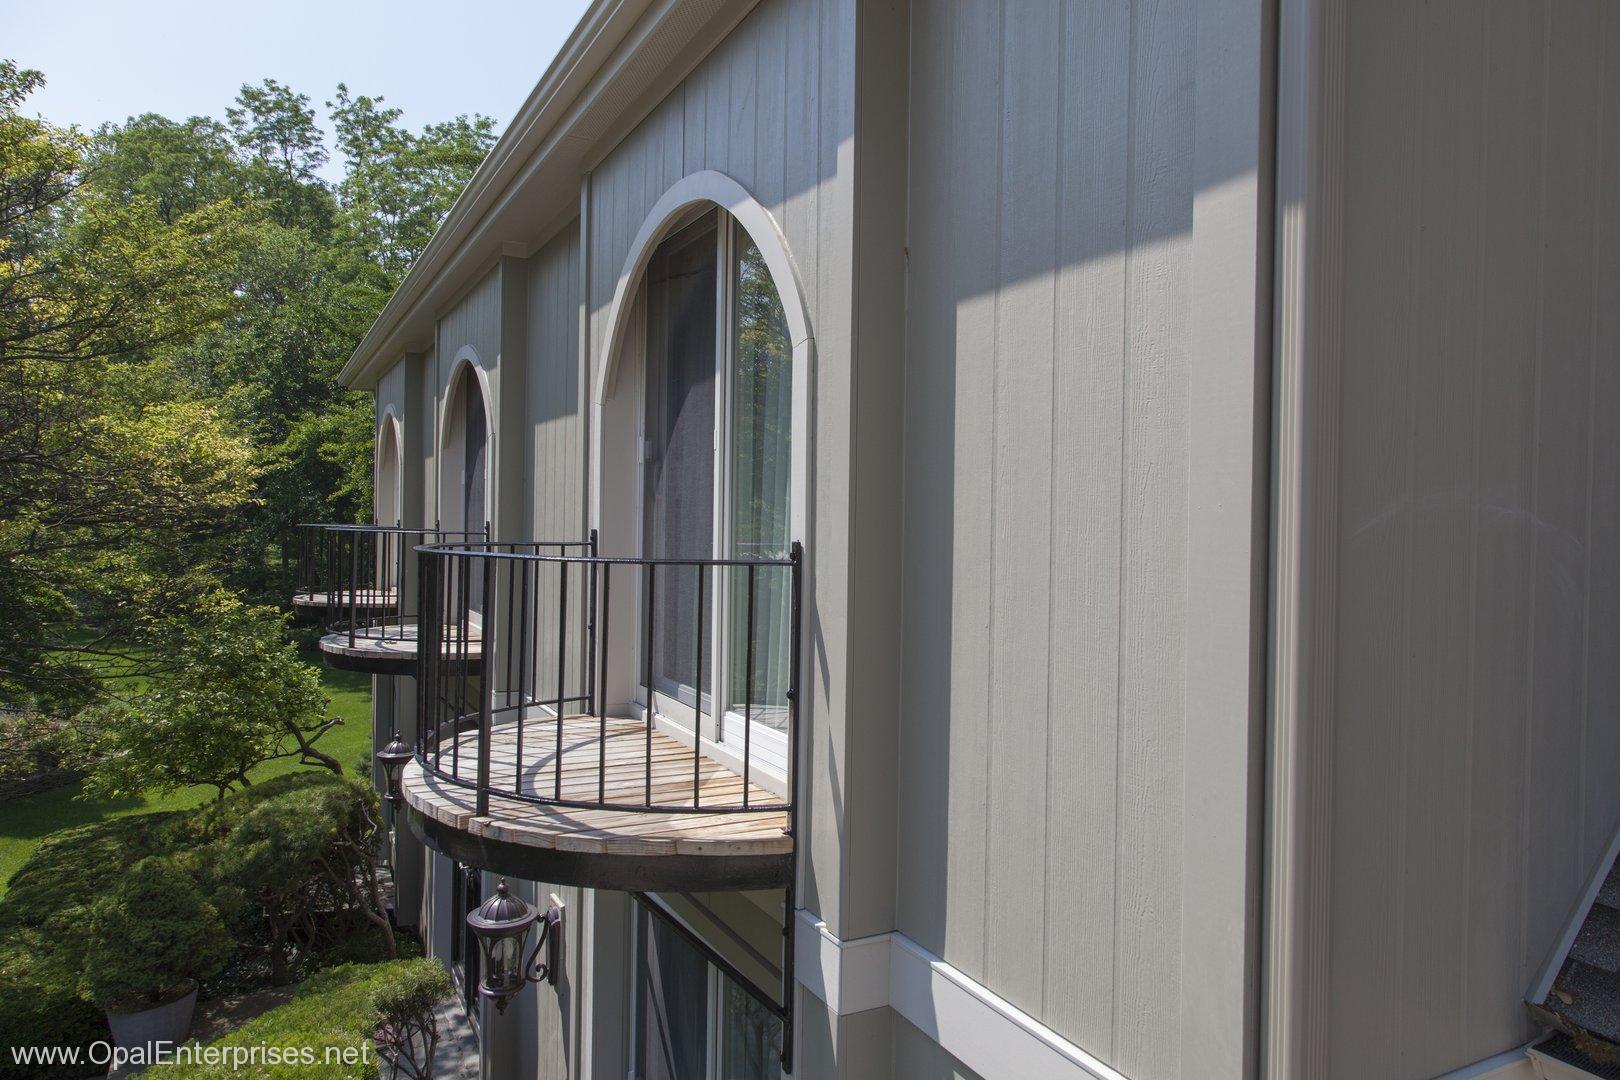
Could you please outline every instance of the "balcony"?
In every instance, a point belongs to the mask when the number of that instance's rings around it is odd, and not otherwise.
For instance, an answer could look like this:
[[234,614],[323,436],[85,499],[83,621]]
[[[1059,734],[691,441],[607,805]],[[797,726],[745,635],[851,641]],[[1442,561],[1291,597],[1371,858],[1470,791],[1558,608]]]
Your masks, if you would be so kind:
[[[800,559],[797,547],[787,559],[652,560],[569,553],[556,545],[470,544],[421,548],[422,635],[415,759],[405,769],[400,789],[414,827],[432,847],[465,862],[525,879],[625,890],[760,889],[787,886],[793,861]],[[462,665],[444,626],[474,626],[485,651],[481,672]]]
[[[416,577],[416,548],[422,545],[486,539],[486,533],[367,524],[307,524],[298,526],[298,581],[291,601],[295,609],[315,614],[325,631],[318,643],[328,666],[377,675],[415,675],[417,665],[418,633],[415,595],[408,586]],[[467,669],[475,672],[482,660],[482,646],[477,627],[449,625],[443,628],[447,645]]]

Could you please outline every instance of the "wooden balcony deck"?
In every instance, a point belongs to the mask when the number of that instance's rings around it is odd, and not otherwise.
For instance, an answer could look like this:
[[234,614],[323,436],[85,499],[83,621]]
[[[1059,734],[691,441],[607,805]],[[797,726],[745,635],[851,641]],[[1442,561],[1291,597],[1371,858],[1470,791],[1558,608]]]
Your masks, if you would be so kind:
[[[354,632],[352,644],[348,631],[338,631],[326,634],[319,640],[319,646],[330,666],[348,670],[387,675],[414,675],[418,650],[419,630],[414,619],[380,626],[361,628]],[[446,638],[447,657],[464,658],[469,667],[476,668],[482,660],[482,640],[474,628],[463,651],[458,633],[451,631]]]
[[340,589],[330,591],[296,590],[292,598],[292,605],[297,608],[324,608],[329,607],[348,608],[352,603],[359,608],[377,610],[394,608],[398,603],[398,590],[393,588],[363,588],[358,590]]
[[[401,788],[415,824],[433,846],[502,872],[548,882],[624,889],[759,888],[782,885],[791,869],[790,815],[784,810],[743,810],[744,778],[705,756],[698,759],[697,805],[723,811],[706,813],[670,812],[693,804],[693,751],[657,730],[652,734],[651,787],[647,778],[646,730],[640,720],[609,717],[604,741],[595,716],[566,717],[562,737],[561,799],[644,807],[650,797],[653,809],[587,809],[534,802],[499,792],[517,790],[530,797],[554,798],[558,791],[556,721],[533,709],[523,724],[522,760],[518,757],[517,724],[496,726],[490,749],[492,788],[488,815],[477,815],[477,791],[412,763],[406,768]],[[479,735],[471,730],[458,738],[459,776],[470,785],[476,776]],[[749,803],[780,806],[781,798],[755,784],[748,784]],[[451,746],[446,746],[437,767],[447,774],[452,768]]]

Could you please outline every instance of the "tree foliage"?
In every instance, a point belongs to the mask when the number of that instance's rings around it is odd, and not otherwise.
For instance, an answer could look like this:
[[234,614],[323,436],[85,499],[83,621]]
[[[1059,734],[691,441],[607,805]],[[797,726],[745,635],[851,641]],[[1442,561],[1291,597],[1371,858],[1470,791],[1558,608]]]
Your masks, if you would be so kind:
[[134,796],[145,790],[165,793],[193,785],[214,786],[221,798],[233,788],[248,786],[250,770],[268,761],[291,756],[341,773],[341,766],[315,746],[321,735],[342,721],[327,714],[328,701],[314,669],[300,660],[283,632],[283,618],[272,609],[251,607],[226,594],[216,594],[181,617],[166,618],[144,635],[168,659],[151,667],[144,690],[90,707],[57,743],[87,772],[86,792],[100,797]]
[[[490,120],[468,116],[411,131],[384,101],[339,87],[329,107],[337,143],[329,147],[309,96],[273,79],[244,87],[223,118],[138,116],[87,133],[27,114],[26,102],[44,76],[0,60],[0,611],[0,709],[60,719],[94,704],[109,740],[105,784],[119,788],[135,782],[116,762],[142,760],[135,728],[160,710],[246,738],[250,756],[288,751],[287,732],[310,731],[305,685],[246,606],[217,602],[232,590],[258,605],[283,598],[285,541],[299,520],[363,520],[370,512],[372,420],[368,397],[339,388],[334,376],[493,141]],[[230,724],[202,686],[209,674],[244,656],[257,658],[224,682],[245,693],[247,673],[291,680],[294,716],[276,732],[262,717]],[[331,184],[322,176],[334,153],[342,155],[342,178]],[[176,648],[201,650],[197,661],[177,662]],[[232,775],[218,756],[204,773]]]

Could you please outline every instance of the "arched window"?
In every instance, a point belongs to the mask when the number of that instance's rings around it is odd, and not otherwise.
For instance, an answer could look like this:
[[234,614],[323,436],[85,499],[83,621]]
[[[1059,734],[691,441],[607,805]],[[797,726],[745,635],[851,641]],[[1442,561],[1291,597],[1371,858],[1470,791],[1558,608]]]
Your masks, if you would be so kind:
[[377,443],[374,506],[374,519],[377,524],[386,526],[399,525],[402,513],[402,457],[400,427],[398,420],[390,410],[381,417]]
[[[662,231],[637,285],[634,314],[626,324],[611,401],[604,403],[602,438],[604,476],[603,507],[604,536],[612,539],[615,523],[631,528],[640,554],[654,559],[785,558],[802,531],[795,493],[805,457],[798,396],[802,373],[781,292],[755,237],[727,210],[710,202],[689,207]],[[651,665],[641,659],[638,698],[658,715],[724,745],[741,746],[745,715],[751,715],[753,760],[780,768],[786,760],[790,577],[779,573],[756,574],[750,613],[747,569],[723,567],[703,576],[693,569],[671,567],[661,574],[652,609]],[[699,674],[697,640],[702,636],[704,662]],[[632,457],[621,448],[632,437],[637,448]]]
[[488,451],[490,440],[486,391],[475,360],[460,358],[457,362],[445,399],[441,443],[439,525],[447,531],[474,533],[484,529],[489,520],[490,486]]

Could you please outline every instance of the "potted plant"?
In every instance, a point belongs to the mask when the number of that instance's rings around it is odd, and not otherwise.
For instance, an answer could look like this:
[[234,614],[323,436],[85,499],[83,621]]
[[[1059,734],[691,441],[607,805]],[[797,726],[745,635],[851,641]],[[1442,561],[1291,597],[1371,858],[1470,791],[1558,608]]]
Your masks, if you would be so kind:
[[155,1045],[179,1043],[189,1031],[197,994],[197,980],[219,972],[235,946],[217,910],[198,888],[193,874],[173,856],[152,856],[133,865],[111,892],[97,899],[90,909],[81,993],[106,1011],[114,1040],[125,1049],[145,1048],[147,1062]]

